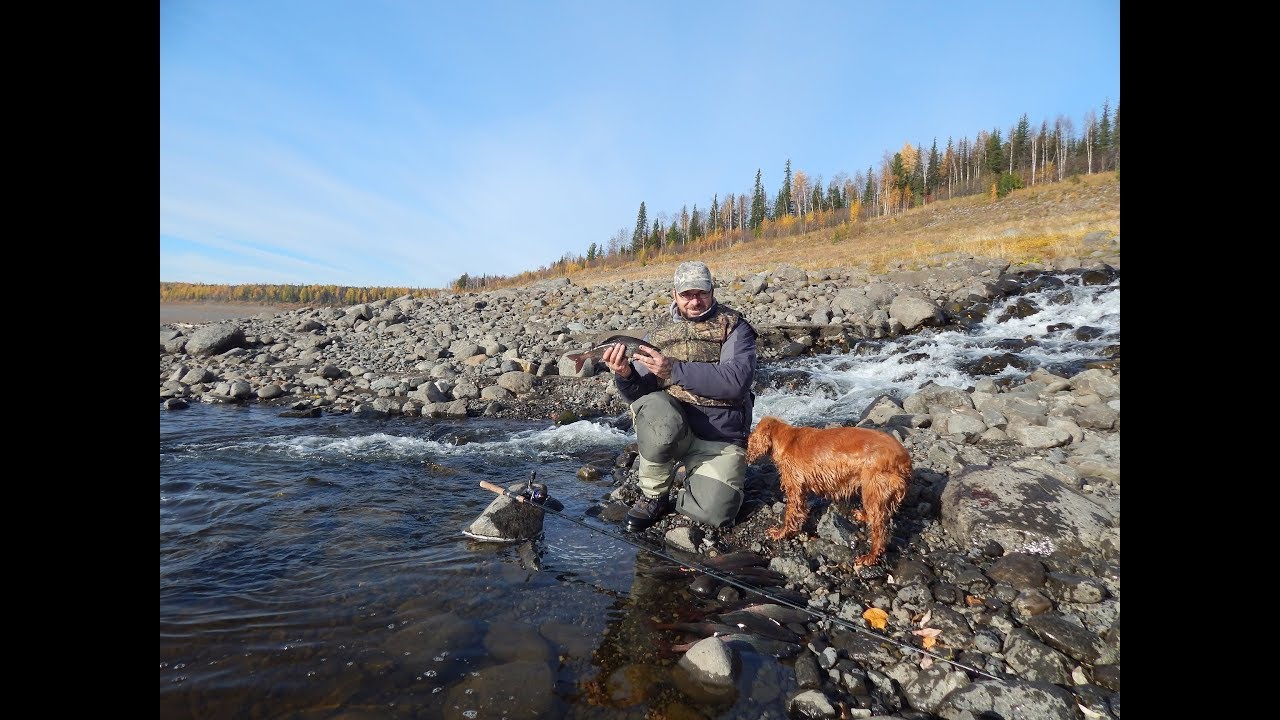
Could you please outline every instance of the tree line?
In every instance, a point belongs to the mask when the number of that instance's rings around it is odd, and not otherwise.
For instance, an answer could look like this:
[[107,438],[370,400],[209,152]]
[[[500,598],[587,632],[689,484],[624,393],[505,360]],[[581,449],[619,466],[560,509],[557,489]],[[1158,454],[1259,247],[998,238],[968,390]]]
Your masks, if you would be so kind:
[[308,285],[285,285],[263,284],[233,285],[174,282],[160,282],[160,302],[209,302],[278,305],[290,305],[347,306],[381,300],[393,300],[407,295],[416,296],[433,296],[437,291],[414,289],[399,287],[356,287],[312,284]]
[[878,165],[850,176],[842,171],[827,181],[785,164],[781,185],[771,198],[763,186],[761,169],[757,169],[751,194],[715,193],[702,210],[696,203],[671,213],[657,212],[651,219],[645,201],[641,201],[633,227],[622,227],[606,240],[590,244],[583,255],[568,253],[547,266],[513,276],[463,274],[449,284],[457,292],[523,284],[536,280],[567,275],[589,268],[608,268],[669,254],[720,249],[754,239],[783,237],[901,213],[937,200],[980,194],[1002,197],[1017,188],[1064,181],[1078,175],[1120,170],[1120,106],[1118,100],[1113,112],[1107,98],[1100,113],[1087,111],[1078,131],[1073,119],[1060,115],[1051,124],[1045,119],[1034,129],[1025,113],[1004,131],[998,127],[978,132],[974,138],[949,139],[940,151],[936,137],[928,151],[908,142],[890,156],[886,151]]

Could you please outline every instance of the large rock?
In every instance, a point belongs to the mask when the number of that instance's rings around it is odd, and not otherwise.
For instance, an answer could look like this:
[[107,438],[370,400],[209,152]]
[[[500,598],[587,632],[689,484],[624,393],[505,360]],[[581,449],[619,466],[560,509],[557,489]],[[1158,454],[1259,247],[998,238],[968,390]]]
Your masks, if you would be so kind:
[[925,325],[934,326],[940,326],[943,322],[944,316],[941,310],[931,301],[923,297],[901,294],[894,298],[889,308],[889,315],[900,322],[908,330],[913,330]]
[[[468,536],[476,539],[494,542],[512,542],[534,538],[542,532],[545,516],[543,511],[527,503],[523,503],[507,495],[499,495],[490,504],[463,532]],[[507,489],[516,493],[523,493],[527,487],[526,483],[511,484]]]
[[1063,688],[1047,683],[1016,681],[983,680],[964,686],[947,695],[935,714],[946,720],[980,720],[986,718],[1036,718],[1040,720],[1076,720],[1079,716],[1076,703],[1070,692]]
[[245,339],[244,331],[237,325],[226,323],[210,325],[195,330],[186,343],[185,349],[188,354],[196,356],[210,356],[222,353],[233,348],[243,346]]
[[951,477],[941,495],[941,523],[946,532],[970,547],[983,547],[993,540],[1010,552],[1022,552],[1035,555],[1048,555],[1060,550],[1069,555],[1076,555],[1094,548],[1111,524],[1111,518],[1101,507],[1060,480],[1026,468],[969,466]]

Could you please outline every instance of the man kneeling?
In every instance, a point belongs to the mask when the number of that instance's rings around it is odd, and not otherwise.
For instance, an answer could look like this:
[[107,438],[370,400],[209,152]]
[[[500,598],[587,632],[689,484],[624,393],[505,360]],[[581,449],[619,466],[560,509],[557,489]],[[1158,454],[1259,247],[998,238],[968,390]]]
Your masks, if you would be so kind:
[[686,467],[685,486],[674,503],[675,510],[695,520],[718,527],[732,524],[741,506],[746,465],[745,450],[752,420],[754,398],[751,391],[756,365],[756,331],[740,312],[716,302],[712,275],[704,263],[684,262],[676,269],[669,317],[643,339],[658,349],[640,346],[629,361],[625,345],[618,344],[603,353],[602,361],[614,374],[617,388],[630,404],[639,447],[638,483],[643,495],[626,514],[626,530],[643,531],[673,509],[670,491],[679,463]]

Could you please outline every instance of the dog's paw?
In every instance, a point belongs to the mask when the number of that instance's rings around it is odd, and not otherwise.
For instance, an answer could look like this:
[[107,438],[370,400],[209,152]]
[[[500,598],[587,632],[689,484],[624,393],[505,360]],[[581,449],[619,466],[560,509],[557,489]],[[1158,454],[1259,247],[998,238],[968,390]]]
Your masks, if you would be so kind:
[[854,569],[872,566],[878,562],[879,558],[878,556],[868,553],[868,554],[861,555],[855,558],[854,563]]
[[766,531],[766,535],[771,539],[776,541],[784,539],[787,535],[785,528],[781,527],[773,528]]

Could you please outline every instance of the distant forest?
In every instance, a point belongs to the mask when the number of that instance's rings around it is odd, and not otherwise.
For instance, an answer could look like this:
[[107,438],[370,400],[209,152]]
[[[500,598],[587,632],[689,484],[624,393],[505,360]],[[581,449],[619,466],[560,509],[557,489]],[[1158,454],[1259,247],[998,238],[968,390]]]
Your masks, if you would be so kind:
[[384,299],[391,300],[408,295],[425,297],[439,295],[442,290],[393,287],[353,287],[333,285],[284,285],[262,284],[235,285],[176,282],[160,282],[160,302],[201,302],[287,305],[347,306]]
[[949,139],[940,151],[936,137],[928,151],[908,143],[890,156],[887,150],[878,165],[850,176],[842,171],[825,182],[821,175],[811,176],[786,161],[782,184],[772,196],[764,189],[761,170],[757,169],[751,194],[715,193],[701,210],[696,202],[677,211],[651,214],[642,200],[633,225],[624,225],[605,241],[590,244],[584,255],[568,253],[548,266],[511,276],[464,274],[450,283],[449,289],[361,288],[327,285],[218,285],[160,282],[161,301],[195,301],[282,304],[348,305],[411,295],[423,296],[515,286],[542,279],[565,276],[590,268],[607,268],[666,255],[720,249],[758,238],[775,238],[807,233],[861,220],[898,214],[933,201],[983,193],[999,198],[1016,189],[1036,184],[1061,182],[1074,176],[1120,169],[1121,142],[1119,101],[1113,111],[1106,99],[1100,112],[1086,112],[1079,130],[1071,119],[1061,115],[1051,123],[1044,119],[1034,131],[1026,114],[1005,130],[979,131],[975,138]]

